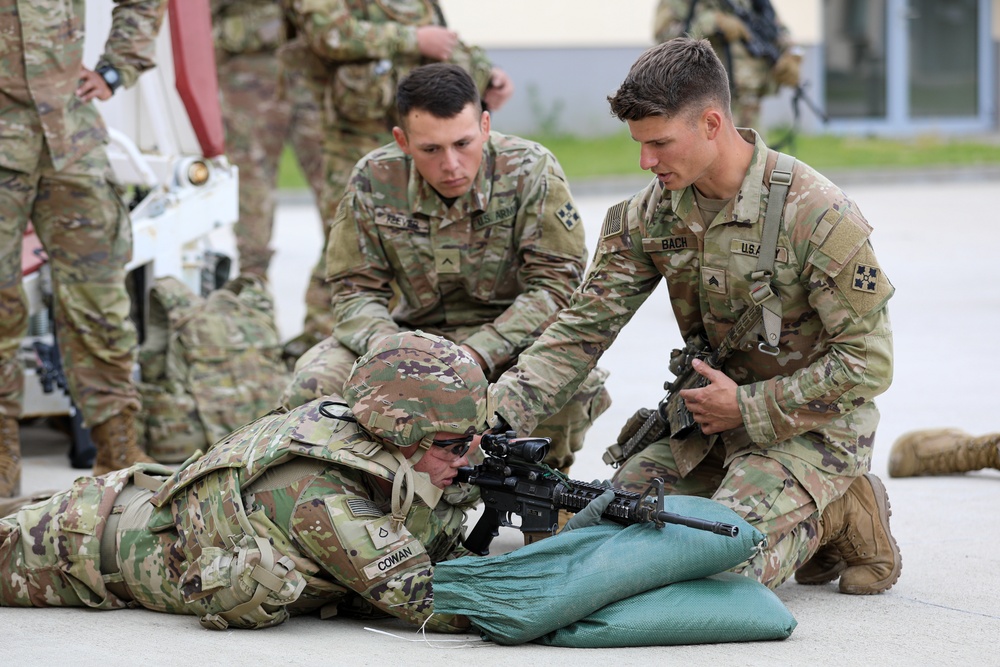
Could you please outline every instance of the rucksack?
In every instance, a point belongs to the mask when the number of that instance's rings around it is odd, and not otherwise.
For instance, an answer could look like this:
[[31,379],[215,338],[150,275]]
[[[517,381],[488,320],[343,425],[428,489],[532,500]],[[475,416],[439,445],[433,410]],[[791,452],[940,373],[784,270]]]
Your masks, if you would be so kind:
[[264,415],[278,406],[282,391],[289,379],[287,368],[280,358],[281,346],[274,316],[273,301],[258,278],[243,276],[214,291],[206,298],[197,295],[175,277],[158,278],[150,291],[147,334],[138,354],[141,369],[142,423],[148,453],[161,463],[182,462],[198,450],[204,451],[232,431]]

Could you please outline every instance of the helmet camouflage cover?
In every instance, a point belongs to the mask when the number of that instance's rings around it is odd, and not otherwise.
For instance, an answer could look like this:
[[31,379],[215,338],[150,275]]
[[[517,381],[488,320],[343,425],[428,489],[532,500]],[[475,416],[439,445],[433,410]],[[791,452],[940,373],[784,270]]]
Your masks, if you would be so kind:
[[437,336],[416,331],[393,334],[382,339],[355,363],[345,385],[344,396],[360,426],[371,435],[404,448],[440,432],[470,435],[486,429],[488,383],[482,370],[472,357],[457,344]]

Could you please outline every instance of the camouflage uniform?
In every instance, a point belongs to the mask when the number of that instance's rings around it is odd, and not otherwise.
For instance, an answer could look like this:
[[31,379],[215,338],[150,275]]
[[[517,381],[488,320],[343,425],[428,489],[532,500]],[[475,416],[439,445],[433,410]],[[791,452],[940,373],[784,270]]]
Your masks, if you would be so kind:
[[[334,334],[304,355],[284,399],[287,406],[298,405],[317,396],[340,391],[355,359],[383,335],[418,327],[472,348],[485,360],[487,378],[498,378],[568,302],[582,276],[586,258],[584,231],[562,171],[554,156],[539,144],[493,132],[484,146],[484,157],[473,187],[448,207],[412,166],[412,161],[393,143],[373,152],[357,165],[334,222],[327,262],[333,293]],[[584,433],[611,402],[603,385],[607,372],[595,368],[564,409],[540,426],[535,435],[555,438],[548,462],[555,467],[567,468],[583,445]]]
[[[437,631],[454,632],[468,627],[465,618],[433,613],[431,582],[434,562],[469,554],[459,545],[465,516],[449,506],[433,512],[422,500],[413,503],[401,527],[392,523],[390,500],[378,480],[392,480],[400,460],[343,417],[351,416],[344,404],[317,400],[290,412],[271,414],[248,425],[162,482],[157,467],[139,465],[96,478],[81,477],[71,489],[0,520],[0,604],[7,606],[85,606],[97,609],[120,609],[129,604],[169,613],[198,615],[206,627],[265,627],[282,622],[287,616],[319,610],[325,615],[360,613],[394,616]],[[416,479],[417,496],[434,504],[441,491]]]
[[[757,127],[759,122],[761,98],[777,92],[777,86],[771,75],[772,64],[763,58],[757,58],[750,55],[742,41],[728,42],[720,32],[716,20],[716,12],[728,13],[719,0],[659,0],[654,20],[654,39],[658,44],[683,35],[692,2],[695,8],[686,33],[697,39],[708,39],[727,70],[729,76],[732,94],[732,108],[734,123],[740,127]],[[780,46],[783,50],[791,46],[789,34],[784,25],[778,22]],[[753,13],[753,0],[732,0],[733,4],[740,6],[749,13]]]
[[[816,525],[822,509],[844,493],[854,479],[869,469],[878,413],[872,399],[890,385],[892,370],[891,329],[885,304],[894,290],[877,263],[868,238],[871,229],[853,202],[838,188],[802,162],[796,164],[784,209],[771,285],[778,290],[782,309],[780,341],[776,357],[753,351],[736,351],[722,370],[739,385],[737,398],[744,425],[708,439],[699,432],[683,440],[661,440],[628,460],[614,478],[619,487],[642,490],[652,477],[663,476],[670,492],[712,497],[735,510],[768,536],[769,548],[750,561],[747,571],[773,588],[783,582],[817,548]],[[564,403],[662,278],[666,278],[674,314],[684,339],[702,330],[715,350],[749,302],[748,289],[755,271],[768,192],[765,184],[776,157],[753,131],[742,130],[743,138],[755,143],[753,158],[739,191],[706,228],[694,199],[693,186],[678,192],[667,192],[658,181],[609,211],[595,259],[571,304],[491,390],[496,411],[522,432],[531,431],[537,415],[550,414]]]
[[[325,258],[329,228],[353,167],[366,154],[391,140],[391,129],[395,122],[395,85],[413,68],[429,61],[417,52],[416,27],[445,24],[437,0],[283,0],[298,38],[281,50],[286,70],[322,71],[326,76],[309,76],[309,82],[317,87],[315,94],[322,100],[323,154],[325,181],[320,203],[320,211],[324,226],[324,249],[312,274],[306,296],[305,334],[319,340],[329,335],[335,325],[329,309],[331,294],[326,282]],[[486,89],[490,74],[490,64],[481,50],[458,44],[451,59],[470,72],[482,92]]]
[[[129,318],[130,302],[126,289],[124,268],[131,255],[131,225],[103,148],[108,134],[95,106],[76,97],[83,56],[85,4],[83,0],[2,0],[0,8],[0,249],[0,415],[18,417],[23,389],[22,369],[15,355],[28,326],[28,307],[21,283],[21,238],[30,219],[41,240],[52,268],[55,318],[70,392],[87,426],[97,425],[126,410],[138,410],[140,401],[132,378],[137,335]],[[140,73],[152,67],[153,41],[162,19],[162,0],[118,0],[106,49],[96,66],[111,65],[119,71],[124,86],[134,85]]]
[[307,68],[282,70],[277,54],[278,47],[284,42],[285,28],[280,0],[211,0],[213,28],[228,157],[239,167],[239,219],[234,228],[241,271],[265,277],[273,251],[270,247],[275,207],[274,194],[279,163],[285,142],[289,142],[318,201],[322,190],[323,176],[321,147],[323,142],[320,118],[321,99],[315,94],[316,85],[307,79],[311,76],[325,76],[325,71]]

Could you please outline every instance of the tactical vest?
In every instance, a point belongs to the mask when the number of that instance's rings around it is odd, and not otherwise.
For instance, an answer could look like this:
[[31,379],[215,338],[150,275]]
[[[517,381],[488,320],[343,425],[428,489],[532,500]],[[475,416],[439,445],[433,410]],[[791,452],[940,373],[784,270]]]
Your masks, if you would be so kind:
[[[307,583],[286,553],[294,549],[284,531],[277,527],[261,509],[247,514],[242,497],[260,484],[272,489],[287,485],[332,463],[360,470],[385,480],[393,480],[400,460],[361,431],[350,417],[350,412],[338,397],[326,397],[310,402],[287,413],[280,412],[264,417],[235,432],[204,455],[185,466],[169,477],[149,500],[157,510],[149,524],[151,531],[174,529],[178,534],[177,548],[184,554],[187,567],[179,579],[186,599],[208,601],[201,625],[215,630],[229,627],[258,628],[278,624],[288,617],[285,607],[297,599]],[[414,490],[423,497],[430,481],[417,478]]]
[[232,431],[265,414],[279,404],[281,391],[288,380],[288,372],[280,358],[281,345],[273,313],[273,302],[260,282],[252,278],[239,279],[203,298],[196,295],[177,279],[169,277],[157,280],[149,295],[150,311],[147,335],[139,354],[145,440],[150,455],[162,462],[170,463],[183,461],[196,451],[206,449]]

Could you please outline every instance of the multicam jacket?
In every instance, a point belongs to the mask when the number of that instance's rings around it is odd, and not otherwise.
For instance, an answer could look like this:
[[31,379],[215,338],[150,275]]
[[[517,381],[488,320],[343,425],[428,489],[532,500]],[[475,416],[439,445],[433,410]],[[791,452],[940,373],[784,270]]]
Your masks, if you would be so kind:
[[[54,168],[62,169],[104,142],[108,134],[94,104],[82,102],[75,94],[83,61],[85,0],[0,0],[0,166],[27,174],[35,168],[44,147],[48,147]],[[115,0],[111,30],[102,56],[92,69],[109,64],[119,71],[124,87],[132,86],[142,72],[153,67],[154,39],[161,23],[165,4],[164,0]]]
[[[410,70],[427,62],[419,53],[417,45],[417,27],[444,24],[444,16],[436,0],[282,0],[291,28],[298,38],[284,48],[283,61],[286,67],[305,68],[326,68],[329,74],[323,96],[329,109],[343,122],[391,119],[394,115],[396,85]],[[491,66],[483,51],[460,43],[450,59],[470,73],[481,91],[485,90],[489,81]]]
[[[827,493],[810,472],[817,468],[836,475],[854,476],[868,470],[878,413],[872,399],[888,387],[892,374],[892,338],[886,304],[894,289],[878,264],[868,239],[871,229],[856,206],[838,187],[804,164],[796,163],[784,209],[772,284],[780,296],[783,312],[778,354],[774,357],[755,351],[737,351],[722,368],[737,384],[743,427],[721,434],[729,457],[756,452],[779,460],[815,496]],[[491,389],[497,412],[521,432],[530,432],[539,417],[555,412],[568,398],[662,278],[666,279],[675,318],[684,338],[701,331],[716,349],[749,302],[750,273],[755,272],[768,193],[766,176],[777,157],[752,130],[744,130],[743,137],[755,145],[753,158],[739,192],[706,228],[694,200],[693,187],[670,193],[657,181],[609,211],[597,252],[582,287],[545,333]],[[671,443],[682,475],[688,473],[708,452],[707,440],[702,435]]]
[[[420,177],[409,157],[393,144],[372,152],[357,165],[332,227],[327,260],[328,276],[333,285],[334,337],[347,348],[361,355],[374,338],[406,328],[449,333],[448,337],[472,347],[484,358],[491,372],[508,364],[542,331],[580,283],[586,259],[584,230],[559,163],[543,146],[515,137],[491,132],[473,188],[449,205]],[[390,314],[394,290],[398,291],[398,301]]]
[[[438,515],[423,502],[415,501],[402,526],[394,528],[390,515],[390,499],[377,480],[392,481],[400,462],[358,428],[338,397],[316,400],[290,412],[266,416],[235,432],[164,483],[151,500],[159,510],[148,523],[154,535],[160,522],[177,531],[178,538],[170,550],[158,550],[143,559],[127,559],[124,553],[146,553],[138,542],[130,551],[128,536],[121,536],[124,579],[139,602],[148,608],[177,613],[218,613],[214,606],[231,607],[223,601],[233,591],[212,588],[223,582],[236,589],[238,575],[219,576],[238,564],[230,553],[232,543],[255,533],[274,549],[275,563],[286,557],[294,566],[281,587],[272,586],[270,605],[280,605],[293,614],[324,608],[329,612],[374,609],[418,625],[445,632],[467,627],[463,618],[434,614],[431,590],[432,562],[469,554],[460,544],[464,515],[460,509]],[[414,473],[416,492],[436,503],[439,492],[422,473]],[[179,573],[182,602],[172,590],[156,591],[157,581],[175,589],[178,575],[162,576],[164,572]],[[248,616],[250,626],[261,619]]]

